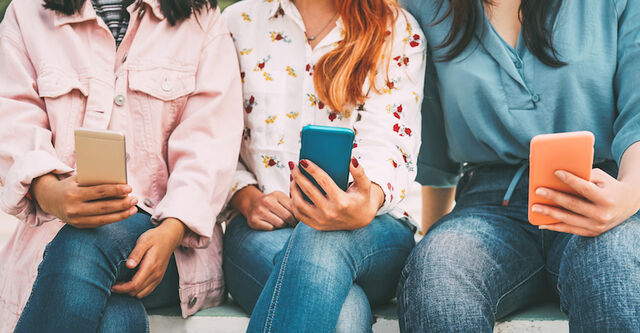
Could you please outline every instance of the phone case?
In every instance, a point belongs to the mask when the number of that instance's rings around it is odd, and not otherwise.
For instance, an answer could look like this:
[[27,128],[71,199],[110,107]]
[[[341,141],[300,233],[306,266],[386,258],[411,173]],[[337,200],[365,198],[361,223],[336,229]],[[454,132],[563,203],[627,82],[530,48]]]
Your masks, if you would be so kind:
[[[349,167],[354,138],[354,131],[348,128],[308,125],[303,128],[301,132],[301,142],[300,159],[306,159],[311,161],[317,165],[331,177],[339,188],[346,191],[348,187],[349,175]],[[324,193],[317,183],[307,172],[300,168],[303,174],[309,179]]]
[[533,213],[531,209],[534,204],[541,204],[553,206],[558,205],[535,194],[536,188],[545,187],[571,194],[578,194],[554,175],[555,170],[564,170],[586,180],[590,180],[594,156],[594,147],[595,139],[593,133],[586,131],[580,132],[573,132],[539,135],[533,138],[530,145],[530,173],[529,196],[528,215],[530,223],[534,225],[544,225],[558,223],[556,219],[537,213]]
[[108,131],[101,131],[85,129],[77,129],[75,132],[75,141],[77,173],[77,181],[82,186],[89,186],[105,184],[127,184],[125,136],[120,133]]

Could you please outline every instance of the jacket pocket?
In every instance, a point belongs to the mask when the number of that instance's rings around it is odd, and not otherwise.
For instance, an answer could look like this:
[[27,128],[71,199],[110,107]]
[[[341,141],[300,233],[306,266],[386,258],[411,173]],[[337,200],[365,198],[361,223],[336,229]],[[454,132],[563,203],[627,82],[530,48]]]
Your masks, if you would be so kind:
[[196,79],[195,70],[179,70],[163,68],[151,68],[153,69],[129,70],[129,88],[134,91],[142,92],[164,102],[172,101],[190,94],[194,92],[196,87]]

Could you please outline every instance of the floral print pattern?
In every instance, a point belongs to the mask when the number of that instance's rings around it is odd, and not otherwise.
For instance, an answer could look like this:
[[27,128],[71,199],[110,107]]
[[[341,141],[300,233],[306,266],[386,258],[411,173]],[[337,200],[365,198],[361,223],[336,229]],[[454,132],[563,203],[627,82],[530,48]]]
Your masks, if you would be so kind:
[[425,40],[416,21],[405,10],[397,14],[398,19],[384,37],[391,46],[378,65],[375,90],[367,81],[363,88],[367,97],[362,105],[355,105],[342,112],[333,110],[317,96],[313,80],[314,67],[318,60],[342,41],[344,34],[342,20],[338,19],[334,28],[312,49],[307,41],[299,12],[290,0],[244,0],[226,9],[224,13],[238,51],[244,85],[245,137],[241,152],[241,161],[236,177],[234,191],[254,183],[266,192],[281,191],[288,194],[289,182],[289,169],[283,167],[290,161],[298,162],[300,145],[300,131],[304,125],[311,124],[352,128],[356,134],[352,156],[358,159],[370,179],[381,187],[385,194],[385,202],[378,214],[390,213],[399,218],[405,212],[396,206],[406,193],[415,176],[415,162],[420,143],[420,114],[425,66]]

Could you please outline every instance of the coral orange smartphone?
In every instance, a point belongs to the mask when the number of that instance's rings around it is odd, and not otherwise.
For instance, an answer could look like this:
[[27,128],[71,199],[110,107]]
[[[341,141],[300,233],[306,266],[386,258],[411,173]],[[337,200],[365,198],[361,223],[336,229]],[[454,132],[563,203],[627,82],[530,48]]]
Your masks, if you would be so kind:
[[559,180],[553,173],[558,170],[564,170],[586,180],[590,180],[594,156],[594,147],[595,139],[593,133],[586,131],[538,135],[532,139],[530,146],[530,173],[529,196],[528,215],[530,223],[534,225],[544,225],[558,223],[556,219],[537,213],[533,213],[531,209],[534,204],[541,204],[553,206],[558,206],[550,201],[536,195],[535,192],[540,186],[571,194],[577,194],[574,190]]

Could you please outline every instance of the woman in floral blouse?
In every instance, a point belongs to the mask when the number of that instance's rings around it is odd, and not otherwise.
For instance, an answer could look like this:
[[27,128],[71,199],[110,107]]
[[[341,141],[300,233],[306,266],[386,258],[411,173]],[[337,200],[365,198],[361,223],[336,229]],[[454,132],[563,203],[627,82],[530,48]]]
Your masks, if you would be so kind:
[[[246,0],[224,11],[239,54],[244,88],[245,127],[240,166],[236,174],[230,204],[236,214],[230,216],[224,242],[225,279],[232,296],[248,312],[252,312],[249,332],[269,327],[272,332],[371,331],[371,305],[388,301],[393,297],[401,267],[414,244],[412,226],[397,205],[404,198],[415,175],[415,160],[420,141],[420,118],[425,56],[425,41],[416,21],[393,1]],[[301,129],[308,124],[352,128],[356,133],[351,170],[353,181],[346,193],[339,189],[327,175],[310,161],[302,160],[299,165],[316,178],[328,195],[324,196],[300,173],[298,166]],[[315,203],[310,205],[303,199],[302,191]]]

